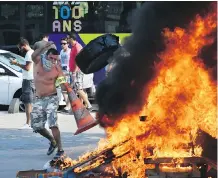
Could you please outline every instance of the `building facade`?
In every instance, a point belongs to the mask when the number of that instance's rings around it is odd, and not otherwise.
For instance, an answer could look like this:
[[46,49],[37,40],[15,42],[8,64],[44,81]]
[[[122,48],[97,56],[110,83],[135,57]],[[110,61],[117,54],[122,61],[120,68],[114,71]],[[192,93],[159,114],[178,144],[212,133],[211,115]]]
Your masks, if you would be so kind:
[[[55,5],[63,6],[61,5],[65,4],[69,4],[72,6],[77,6],[81,5],[80,2],[68,1],[70,2],[57,2],[53,1],[49,2],[33,2],[29,1],[23,2],[8,2],[0,1],[0,46],[16,45],[18,41],[21,36],[27,38],[32,45],[38,38],[41,33],[54,33],[52,30],[52,24],[55,19],[55,15],[53,7]],[[131,32],[129,27],[128,18],[131,14],[132,10],[141,5],[141,2],[112,2],[103,2],[88,1],[84,2],[81,2],[83,7],[85,7],[86,11],[84,16],[80,19],[82,23],[82,28],[80,33],[127,33]]]

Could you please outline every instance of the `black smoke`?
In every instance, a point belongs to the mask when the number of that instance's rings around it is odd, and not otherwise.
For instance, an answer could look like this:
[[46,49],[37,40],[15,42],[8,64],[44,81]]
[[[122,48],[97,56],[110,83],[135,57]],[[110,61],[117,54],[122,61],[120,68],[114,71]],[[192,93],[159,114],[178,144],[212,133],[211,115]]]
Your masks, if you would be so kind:
[[[173,30],[176,27],[186,28],[188,24],[192,21],[197,14],[204,15],[207,13],[210,8],[210,2],[198,2],[145,2],[141,8],[136,13],[133,17],[131,26],[132,34],[125,42],[124,47],[131,55],[128,57],[123,57],[120,55],[114,56],[116,65],[108,76],[108,78],[101,82],[97,89],[96,98],[99,108],[99,113],[108,115],[111,120],[119,118],[124,114],[138,112],[146,102],[142,96],[143,92],[142,91],[146,83],[147,83],[155,76],[154,67],[154,63],[159,61],[158,60],[157,54],[165,48],[161,34],[162,30],[167,27]],[[206,53],[212,49],[205,49]],[[102,123],[102,125],[107,125],[107,123]],[[215,64],[208,62],[212,65]]]

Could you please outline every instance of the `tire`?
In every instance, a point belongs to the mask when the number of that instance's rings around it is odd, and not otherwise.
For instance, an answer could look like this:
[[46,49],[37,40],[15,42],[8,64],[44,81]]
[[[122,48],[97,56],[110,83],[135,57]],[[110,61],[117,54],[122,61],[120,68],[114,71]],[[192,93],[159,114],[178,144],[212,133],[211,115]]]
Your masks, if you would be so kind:
[[119,37],[115,35],[110,34],[106,34],[101,36],[100,36],[89,42],[80,52],[76,57],[76,59],[75,59],[78,66],[84,74],[88,74],[93,73],[98,71],[104,67],[108,64],[108,60],[113,54],[120,46],[119,41]]

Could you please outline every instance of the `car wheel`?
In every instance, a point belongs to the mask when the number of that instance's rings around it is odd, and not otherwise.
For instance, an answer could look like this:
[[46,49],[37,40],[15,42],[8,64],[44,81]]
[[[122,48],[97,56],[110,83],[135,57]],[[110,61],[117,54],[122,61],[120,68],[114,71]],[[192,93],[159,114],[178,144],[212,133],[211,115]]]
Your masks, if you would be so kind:
[[25,111],[25,106],[21,99],[21,95],[20,97],[20,100],[19,105],[20,111]]

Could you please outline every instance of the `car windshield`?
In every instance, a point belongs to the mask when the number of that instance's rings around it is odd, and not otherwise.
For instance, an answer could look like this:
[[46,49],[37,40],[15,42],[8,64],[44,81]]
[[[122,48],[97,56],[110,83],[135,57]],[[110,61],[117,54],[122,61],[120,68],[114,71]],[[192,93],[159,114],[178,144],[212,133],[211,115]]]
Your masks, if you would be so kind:
[[22,64],[25,64],[25,62],[24,58],[11,52],[2,52],[4,53],[0,53],[0,61],[6,65],[19,72],[22,72],[22,69],[19,67],[15,65],[11,65],[10,62],[10,58],[11,58],[18,60],[16,61]]

